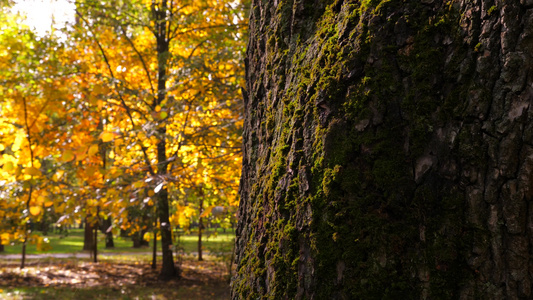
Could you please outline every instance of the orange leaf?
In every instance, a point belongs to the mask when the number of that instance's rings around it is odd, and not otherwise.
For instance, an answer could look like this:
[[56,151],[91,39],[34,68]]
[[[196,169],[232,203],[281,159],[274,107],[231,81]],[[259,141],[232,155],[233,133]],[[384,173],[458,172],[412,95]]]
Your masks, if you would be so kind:
[[206,208],[200,216],[201,218],[205,217],[210,214],[212,210],[215,206],[211,206],[207,208]]
[[72,161],[75,157],[75,154],[71,151],[73,150],[65,150],[62,155],[62,159],[60,159],[64,162],[68,162]]

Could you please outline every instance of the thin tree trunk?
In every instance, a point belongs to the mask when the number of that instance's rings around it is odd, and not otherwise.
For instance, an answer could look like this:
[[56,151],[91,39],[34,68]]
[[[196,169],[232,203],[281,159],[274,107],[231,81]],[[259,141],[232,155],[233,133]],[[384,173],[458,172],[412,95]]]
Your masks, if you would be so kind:
[[[30,159],[31,167],[34,168],[34,155],[32,145],[31,133],[30,126],[28,120],[28,114],[26,98],[23,96],[24,116],[25,125],[26,133],[26,137],[30,153]],[[20,268],[22,269],[25,267],[26,251],[26,247],[31,230],[30,225],[30,217],[28,219],[24,225],[24,238],[22,246],[22,255]],[[33,188],[34,188],[33,183],[33,176],[32,174],[29,188],[28,199],[26,202],[26,209],[28,216],[32,216],[31,215],[30,210],[30,206],[32,198]]]
[[[20,269],[21,269],[25,268],[26,252],[27,237],[27,233],[25,233],[24,241],[23,241],[22,245],[22,249],[21,260]],[[26,230],[27,232],[27,229]]]
[[[26,252],[26,247],[29,236],[31,229],[29,228],[30,222],[29,220],[25,222],[24,231],[24,239],[22,245],[22,249],[21,260],[20,269],[21,269],[25,268]],[[27,210],[29,211],[31,198],[32,197],[33,187],[34,186],[30,185],[28,199],[26,203]]]
[[[158,62],[158,70],[157,83],[158,93],[153,105],[153,109],[160,105],[166,98],[167,92],[166,87],[169,49],[168,28],[169,24],[167,18],[168,3],[167,0],[162,0],[158,9],[154,8],[153,12],[156,23],[156,31]],[[174,277],[178,274],[174,262],[172,248],[172,238],[171,227],[169,219],[169,206],[168,191],[166,186],[162,186],[157,195],[157,200],[158,215],[160,227],[162,254],[162,267],[160,275],[162,279],[168,279]],[[168,166],[166,140],[166,126],[164,123],[157,128],[159,141],[157,144],[157,158],[158,164],[157,173],[160,178],[166,178],[168,175]]]
[[198,241],[197,245],[198,251],[198,259],[199,261],[203,261],[202,252],[202,235],[204,226],[203,223],[203,218],[201,217],[199,218],[198,233]]
[[156,269],[157,265],[157,228],[158,227],[154,226],[153,233],[153,244],[152,262],[151,267],[152,269]]
[[112,219],[113,218],[109,217],[105,219],[104,218],[102,228],[105,235],[105,248],[108,249],[114,248],[114,241],[112,229]]
[[[103,220],[101,224],[102,230],[105,235],[105,248],[107,249],[114,248],[114,243],[112,229],[112,217],[108,217]],[[107,145],[101,140],[99,140],[99,151],[100,157],[102,161],[102,166],[103,170],[107,170]],[[98,132],[102,132],[104,129],[104,119],[101,115],[97,128]],[[105,173],[103,176],[103,181],[106,182]],[[96,239],[95,237],[95,241],[97,241]]]
[[160,208],[159,217],[160,221],[159,225],[161,237],[162,257],[162,269],[160,274],[163,279],[167,279],[177,276],[177,271],[174,264],[173,254],[172,247],[172,239],[169,220],[168,205],[168,196],[166,188],[159,192],[161,199],[160,205],[162,205],[162,208]]
[[94,241],[93,226],[89,220],[89,216],[86,216],[85,219],[84,237],[84,241],[83,250],[92,252],[94,248]]
[[98,249],[97,244],[98,246],[98,223],[95,227],[94,225],[94,235],[93,252],[93,262],[97,263],[95,262],[99,261],[97,259]]

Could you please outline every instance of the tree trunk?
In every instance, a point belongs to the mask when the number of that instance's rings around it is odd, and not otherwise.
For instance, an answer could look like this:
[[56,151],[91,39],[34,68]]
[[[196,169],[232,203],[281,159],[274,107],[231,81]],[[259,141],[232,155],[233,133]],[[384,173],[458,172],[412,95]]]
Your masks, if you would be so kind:
[[157,232],[156,227],[154,227],[153,232],[153,240],[152,257],[152,261],[151,268],[155,270],[157,266]]
[[533,97],[533,1],[462,1],[311,1],[297,0],[278,2],[253,0],[246,68],[244,151],[236,248],[237,271],[232,282],[232,299],[262,298],[292,299],[531,299],[533,295],[530,257],[533,246],[533,165],[533,114],[529,108]]
[[98,225],[97,223],[95,227],[94,225],[94,232],[93,249],[93,262],[98,262],[98,258],[97,260],[98,254]]
[[199,215],[200,215],[198,223],[198,238],[197,245],[198,255],[198,259],[199,261],[203,261],[202,250],[202,235],[204,227],[204,224],[202,215],[204,211],[203,204],[203,196],[204,198],[203,191],[200,196],[201,197],[199,201]]
[[199,261],[203,261],[202,250],[202,235],[204,226],[203,223],[203,218],[201,217],[199,218],[198,231],[198,241],[197,245],[198,253],[198,259]]
[[133,244],[133,248],[140,248],[144,246],[149,246],[149,242],[144,239],[144,235],[147,231],[146,229],[135,233],[132,237]]
[[92,223],[88,221],[89,217],[85,217],[84,239],[84,243],[83,250],[87,250],[92,252],[94,249],[94,239],[93,228]]
[[102,231],[105,235],[105,248],[107,249],[114,248],[114,242],[112,230],[112,219],[113,218],[109,217],[105,219],[104,219],[102,223]]
[[[168,8],[167,0],[162,0],[158,9],[154,8],[153,12],[156,24],[156,33],[158,60],[158,68],[157,83],[158,93],[152,108],[154,111],[166,99],[167,91],[166,87],[169,50],[168,26],[170,26],[167,18]],[[174,264],[172,248],[172,238],[171,227],[169,219],[169,203],[167,186],[163,186],[157,194],[157,201],[158,215],[160,227],[162,252],[162,267],[160,275],[161,279],[168,279],[177,276],[178,272]],[[162,124],[158,126],[157,132],[157,136],[159,140],[157,144],[157,174],[159,178],[166,178],[168,175],[168,163],[166,149],[166,128],[165,121],[161,120]]]

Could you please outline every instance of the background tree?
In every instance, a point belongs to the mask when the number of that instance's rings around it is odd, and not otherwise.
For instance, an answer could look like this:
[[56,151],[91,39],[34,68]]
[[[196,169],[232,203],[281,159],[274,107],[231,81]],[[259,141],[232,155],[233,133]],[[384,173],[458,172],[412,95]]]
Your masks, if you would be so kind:
[[[43,240],[27,234],[33,223],[54,220],[58,226],[66,226],[85,219],[86,236],[85,249],[93,249],[96,261],[97,230],[105,226],[107,244],[117,228],[134,233],[150,230],[161,235],[163,258],[162,277],[169,278],[177,274],[172,255],[174,248],[170,228],[183,218],[178,212],[189,213],[200,198],[181,204],[186,190],[201,186],[206,190],[206,205],[236,206],[240,159],[240,138],[242,127],[240,88],[242,77],[243,30],[242,7],[238,2],[214,1],[76,1],[76,23],[42,37],[19,25],[19,20],[3,6],[0,25],[0,184],[1,244]],[[175,211],[176,223],[171,223],[170,214]],[[12,1],[0,1],[0,5],[11,5]],[[181,206],[192,204],[187,210]]]
[[[80,21],[78,31],[87,46],[85,52],[99,57],[89,69],[106,83],[104,100],[91,101],[106,110],[103,114],[108,122],[99,138],[104,142],[110,142],[110,168],[106,175],[107,181],[116,187],[122,186],[130,201],[115,206],[122,206],[122,220],[127,219],[126,207],[134,203],[155,203],[163,256],[161,276],[165,278],[173,277],[177,273],[173,263],[171,225],[170,221],[171,201],[168,190],[171,185],[185,185],[183,177],[196,168],[215,170],[220,168],[202,166],[202,161],[231,161],[225,166],[224,181],[235,183],[238,173],[229,169],[239,162],[239,128],[243,121],[239,119],[238,100],[240,69],[238,62],[238,54],[242,47],[235,36],[240,28],[239,11],[224,2],[190,1],[129,2],[118,5],[114,2],[79,2],[77,14]],[[209,171],[203,171],[197,178],[208,182]],[[124,182],[125,176],[133,181]],[[142,191],[147,190],[147,197]]]
[[[62,65],[59,57],[51,51],[61,46],[58,42],[49,38],[39,38],[25,26],[18,26],[19,17],[3,13],[0,19],[1,26],[0,45],[0,166],[0,186],[2,214],[2,245],[12,241],[22,242],[22,254],[21,267],[24,267],[26,245],[31,242],[37,244],[41,249],[43,238],[31,234],[34,224],[42,219],[44,210],[53,205],[49,197],[50,192],[48,188],[53,180],[52,166],[56,152],[53,146],[52,120],[59,115],[52,113],[61,105],[63,89],[60,85],[64,74],[69,70]],[[2,6],[0,8],[4,13],[7,8]]]
[[533,18],[530,1],[298,1],[253,1],[247,57],[247,85],[240,215],[236,244],[238,269],[232,283],[234,299],[260,298],[291,299],[465,299],[476,298],[527,299],[533,296],[530,267],[532,224],[531,211],[533,167],[532,56]]

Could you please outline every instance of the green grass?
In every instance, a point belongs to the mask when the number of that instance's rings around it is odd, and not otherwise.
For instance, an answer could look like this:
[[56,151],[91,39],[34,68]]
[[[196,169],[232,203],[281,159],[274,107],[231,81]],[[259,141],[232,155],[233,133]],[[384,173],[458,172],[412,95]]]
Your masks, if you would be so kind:
[[[45,237],[49,240],[50,250],[46,251],[38,251],[36,245],[27,244],[27,254],[56,253],[77,253],[82,252],[84,236],[84,229],[70,229],[67,237],[61,234],[50,234]],[[215,254],[231,252],[235,235],[234,231],[228,229],[225,234],[219,228],[215,237],[213,228],[205,232],[202,239],[203,245],[203,249],[211,252]],[[98,251],[101,253],[118,253],[141,252],[151,252],[152,248],[152,241],[149,247],[133,248],[133,244],[130,237],[125,238],[117,236],[114,237],[115,248],[111,249],[105,249],[105,244],[104,235],[99,232],[98,245]],[[197,251],[198,236],[195,233],[179,236],[180,244],[185,253],[192,253]],[[23,246],[19,243],[4,246],[6,251],[1,254],[20,254]],[[160,241],[158,241],[158,251],[160,251]]]

